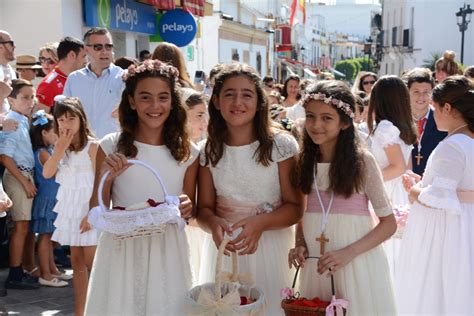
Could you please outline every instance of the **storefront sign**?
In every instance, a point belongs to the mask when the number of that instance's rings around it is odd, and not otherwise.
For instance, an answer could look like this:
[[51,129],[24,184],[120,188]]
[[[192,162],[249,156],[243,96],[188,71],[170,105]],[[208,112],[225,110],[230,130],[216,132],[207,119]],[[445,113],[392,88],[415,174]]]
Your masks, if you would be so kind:
[[151,6],[139,3],[132,0],[84,0],[85,22],[87,26],[96,27],[105,27],[114,30],[152,34],[156,34],[156,16],[155,9]]
[[197,27],[196,22],[193,16],[189,13],[180,9],[176,9],[167,12],[162,16],[159,22],[159,34],[164,41],[172,43],[180,47],[186,46],[193,40],[195,36],[197,31]]

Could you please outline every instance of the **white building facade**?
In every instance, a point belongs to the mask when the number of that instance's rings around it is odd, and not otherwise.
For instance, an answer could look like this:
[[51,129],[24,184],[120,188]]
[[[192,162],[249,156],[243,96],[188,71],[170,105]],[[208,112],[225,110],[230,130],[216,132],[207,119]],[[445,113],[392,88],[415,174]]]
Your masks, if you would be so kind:
[[[431,54],[436,53],[443,54],[447,49],[456,52],[456,61],[460,61],[461,49],[461,33],[458,27],[455,13],[465,4],[469,4],[474,7],[474,0],[436,0],[430,1],[424,0],[383,0],[382,30],[383,30],[382,58],[380,66],[380,75],[388,74],[401,75],[404,71],[424,65],[424,60],[432,59]],[[474,23],[470,23],[465,33],[464,52],[464,65],[474,65]]]

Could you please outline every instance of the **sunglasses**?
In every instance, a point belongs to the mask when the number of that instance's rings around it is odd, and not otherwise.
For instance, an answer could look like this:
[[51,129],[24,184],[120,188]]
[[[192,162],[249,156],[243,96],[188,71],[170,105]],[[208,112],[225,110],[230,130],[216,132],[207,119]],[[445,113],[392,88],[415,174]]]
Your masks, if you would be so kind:
[[364,85],[368,85],[369,84],[373,85],[377,82],[374,80],[370,81],[363,81],[362,84]]
[[10,44],[11,46],[15,46],[14,43],[14,41],[0,41],[0,44]]
[[40,57],[38,59],[41,64],[43,63],[54,64],[55,64],[55,62],[52,58]]
[[98,52],[103,50],[105,46],[105,50],[107,51],[111,51],[113,49],[114,45],[112,44],[89,44],[85,46],[92,47],[93,49],[93,50]]

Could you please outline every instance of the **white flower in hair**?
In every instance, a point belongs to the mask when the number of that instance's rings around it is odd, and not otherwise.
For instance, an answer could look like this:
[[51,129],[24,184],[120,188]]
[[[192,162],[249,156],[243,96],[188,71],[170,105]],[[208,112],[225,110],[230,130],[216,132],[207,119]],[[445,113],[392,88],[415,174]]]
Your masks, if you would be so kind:
[[331,96],[327,96],[323,93],[307,93],[305,94],[304,94],[301,100],[302,105],[303,105],[311,100],[321,101],[329,105],[333,105],[337,108],[341,110],[348,116],[351,118],[355,118],[355,115],[350,106],[350,105],[338,99]]

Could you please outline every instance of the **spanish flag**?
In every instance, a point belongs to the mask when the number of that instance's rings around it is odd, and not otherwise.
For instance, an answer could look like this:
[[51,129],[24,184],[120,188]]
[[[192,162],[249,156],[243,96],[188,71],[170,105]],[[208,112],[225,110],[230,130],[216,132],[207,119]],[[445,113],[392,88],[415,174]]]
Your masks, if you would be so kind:
[[299,21],[299,20],[294,18],[297,14],[297,9],[298,11],[298,8],[302,15],[302,23],[305,24],[306,20],[306,10],[305,6],[306,6],[305,0],[292,0],[290,15],[290,25],[292,26],[300,22]]

